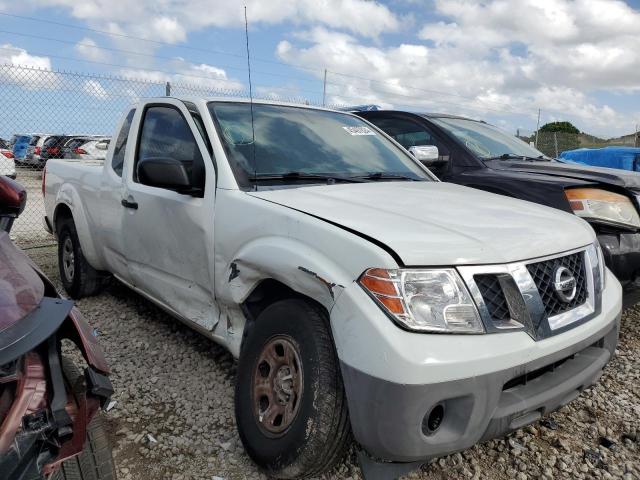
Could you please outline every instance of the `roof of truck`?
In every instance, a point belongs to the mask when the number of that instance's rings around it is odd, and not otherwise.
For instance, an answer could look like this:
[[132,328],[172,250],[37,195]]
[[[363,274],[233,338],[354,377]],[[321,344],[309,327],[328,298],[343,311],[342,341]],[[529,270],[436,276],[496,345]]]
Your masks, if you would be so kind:
[[[156,101],[163,99],[171,98],[182,101],[188,101],[196,103],[204,101],[205,102],[248,103],[274,105],[288,106],[327,111],[337,111],[336,109],[332,108],[313,105],[297,102],[263,99],[251,99],[244,97],[209,97],[187,96],[182,96],[178,97],[159,97],[152,99],[145,99],[145,101],[151,100]],[[345,114],[349,112],[341,112]]]

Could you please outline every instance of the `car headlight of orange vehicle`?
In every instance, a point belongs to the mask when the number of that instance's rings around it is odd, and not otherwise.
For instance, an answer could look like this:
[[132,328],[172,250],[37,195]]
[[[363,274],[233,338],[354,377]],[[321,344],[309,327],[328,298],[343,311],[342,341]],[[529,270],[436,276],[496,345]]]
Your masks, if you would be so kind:
[[623,195],[595,188],[578,188],[566,190],[565,194],[574,213],[578,216],[591,221],[606,224],[640,228],[640,217],[635,206],[629,198]]

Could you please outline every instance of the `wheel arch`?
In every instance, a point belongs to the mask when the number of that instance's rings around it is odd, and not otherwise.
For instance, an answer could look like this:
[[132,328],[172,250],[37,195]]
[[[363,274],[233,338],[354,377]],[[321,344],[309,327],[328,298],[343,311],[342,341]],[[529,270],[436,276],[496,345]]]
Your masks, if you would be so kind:
[[58,238],[58,229],[61,222],[68,219],[73,221],[83,253],[90,265],[98,270],[102,270],[103,266],[100,260],[96,246],[92,238],[85,210],[78,193],[71,186],[63,186],[58,193],[52,221],[52,227],[54,235]]

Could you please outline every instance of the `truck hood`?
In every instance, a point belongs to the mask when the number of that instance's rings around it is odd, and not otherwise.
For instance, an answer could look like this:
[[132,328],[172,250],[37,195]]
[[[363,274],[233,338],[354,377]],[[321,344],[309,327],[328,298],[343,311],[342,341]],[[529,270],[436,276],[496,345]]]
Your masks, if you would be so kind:
[[596,183],[608,184],[633,190],[640,190],[640,173],[602,167],[595,167],[556,161],[536,162],[509,161],[493,160],[486,162],[488,167],[497,170],[504,170],[558,177]]
[[424,266],[505,263],[549,255],[584,246],[596,240],[593,231],[587,223],[571,214],[532,203],[456,185],[437,182],[381,182],[372,183],[313,186],[252,192],[250,195],[309,214],[384,244],[407,266]]
[[43,298],[45,289],[43,282],[30,259],[11,242],[9,235],[4,232],[0,232],[0,336],[8,328],[14,325],[39,305]]

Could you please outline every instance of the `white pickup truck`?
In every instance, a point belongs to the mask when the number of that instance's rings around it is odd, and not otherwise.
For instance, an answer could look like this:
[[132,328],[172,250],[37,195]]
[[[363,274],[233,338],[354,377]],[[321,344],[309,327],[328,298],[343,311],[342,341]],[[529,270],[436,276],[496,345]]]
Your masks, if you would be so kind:
[[456,451],[524,426],[568,402],[595,382],[616,348],[621,310],[621,286],[604,266],[594,232],[588,224],[572,215],[527,202],[440,182],[378,128],[351,114],[302,106],[240,100],[159,98],[142,101],[123,115],[103,165],[69,160],[48,161],[44,183],[47,227],[58,237],[61,278],[72,298],[95,294],[109,274],[231,351],[239,360],[235,399],[237,427],[247,452],[269,476],[295,478],[319,474],[340,460],[354,433],[365,475],[374,476]]

